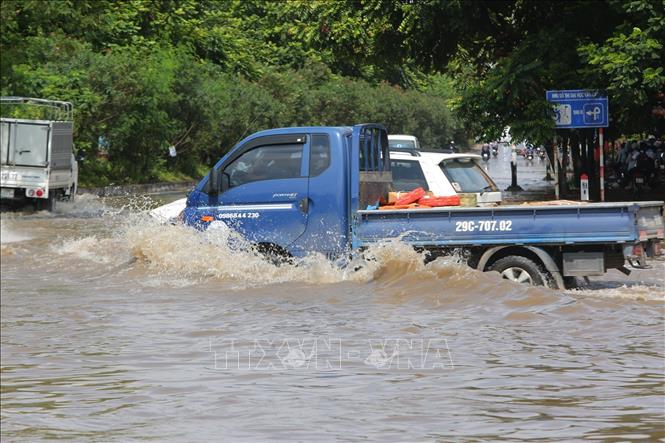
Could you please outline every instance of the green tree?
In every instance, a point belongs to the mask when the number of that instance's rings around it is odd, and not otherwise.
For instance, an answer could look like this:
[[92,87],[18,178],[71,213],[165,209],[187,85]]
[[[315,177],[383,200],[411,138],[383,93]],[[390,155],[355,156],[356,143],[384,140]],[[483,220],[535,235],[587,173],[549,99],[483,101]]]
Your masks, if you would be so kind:
[[592,42],[578,46],[578,52],[587,65],[580,70],[584,77],[590,79],[598,87],[606,89],[612,98],[612,107],[613,123],[617,125],[626,133],[640,133],[646,131],[658,131],[661,135],[665,129],[665,116],[658,112],[665,88],[665,74],[663,70],[665,51],[663,46],[665,41],[665,2],[639,0],[620,3],[629,19],[617,28],[611,37],[600,43]]
[[488,139],[497,137],[505,126],[511,126],[515,137],[542,141],[553,135],[552,113],[543,96],[547,89],[599,88],[608,91],[612,110],[611,131],[628,132],[660,125],[662,133],[662,118],[651,112],[662,98],[663,90],[662,52],[664,13],[662,0],[544,1],[425,0],[413,2],[394,2],[387,0],[369,0],[362,3],[360,15],[367,18],[373,37],[372,44],[390,43],[390,47],[376,46],[369,52],[386,56],[384,62],[399,66],[417,65],[423,69],[443,72],[455,79],[460,99],[452,103],[465,125]]

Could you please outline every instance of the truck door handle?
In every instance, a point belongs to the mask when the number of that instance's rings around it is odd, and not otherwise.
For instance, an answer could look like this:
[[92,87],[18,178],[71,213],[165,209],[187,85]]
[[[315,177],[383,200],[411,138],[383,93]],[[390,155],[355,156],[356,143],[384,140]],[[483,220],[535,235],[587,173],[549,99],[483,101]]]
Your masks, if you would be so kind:
[[309,208],[309,200],[306,196],[305,198],[301,199],[299,203],[299,208],[303,213],[307,213]]

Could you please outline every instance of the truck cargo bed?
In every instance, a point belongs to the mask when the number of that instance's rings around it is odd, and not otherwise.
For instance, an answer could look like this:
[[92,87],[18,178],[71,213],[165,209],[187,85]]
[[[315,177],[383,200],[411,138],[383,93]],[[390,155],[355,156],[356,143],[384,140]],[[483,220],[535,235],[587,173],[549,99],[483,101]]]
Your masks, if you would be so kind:
[[453,247],[499,245],[550,245],[628,243],[663,237],[663,202],[627,202],[623,203],[594,203],[556,206],[550,205],[537,206],[521,205],[502,206],[489,208],[474,208],[456,207],[403,210],[358,210],[353,230],[353,244],[358,247],[392,238],[398,238],[405,242],[420,246]]

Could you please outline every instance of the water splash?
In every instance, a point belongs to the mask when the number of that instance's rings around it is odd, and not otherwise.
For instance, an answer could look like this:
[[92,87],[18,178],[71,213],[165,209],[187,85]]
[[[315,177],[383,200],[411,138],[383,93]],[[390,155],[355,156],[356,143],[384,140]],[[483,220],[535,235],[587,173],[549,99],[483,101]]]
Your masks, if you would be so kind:
[[15,218],[11,217],[5,213],[0,216],[0,244],[5,245],[10,243],[14,243],[29,240],[32,238],[29,235],[22,233]]
[[96,236],[90,236],[66,241],[56,247],[53,248],[54,252],[61,256],[74,256],[82,260],[91,261],[102,264],[107,264],[113,261],[111,255],[104,252],[114,250],[117,243],[110,239],[101,239]]
[[[397,298],[415,293],[491,293],[494,289],[518,298],[526,289],[504,281],[494,273],[483,273],[470,269],[459,255],[454,255],[426,263],[424,255],[397,239],[376,244],[361,253],[352,253],[343,266],[319,254],[313,254],[284,263],[277,264],[260,253],[240,235],[220,223],[220,229],[212,229],[202,232],[180,225],[163,225],[148,215],[155,203],[149,196],[133,196],[114,206],[100,199],[91,198],[82,202],[81,210],[97,210],[107,226],[117,225],[106,235],[98,234],[65,240],[54,246],[59,257],[71,257],[100,264],[127,265],[133,269],[136,277],[150,286],[168,285],[180,287],[208,282],[225,282],[236,288],[259,287],[282,283],[331,284],[343,282],[372,283],[386,289]],[[642,300],[663,300],[665,292],[665,285],[660,280],[643,283],[604,283],[563,293],[571,297],[588,296],[618,297]],[[539,287],[537,298],[546,293],[553,295],[561,292]]]

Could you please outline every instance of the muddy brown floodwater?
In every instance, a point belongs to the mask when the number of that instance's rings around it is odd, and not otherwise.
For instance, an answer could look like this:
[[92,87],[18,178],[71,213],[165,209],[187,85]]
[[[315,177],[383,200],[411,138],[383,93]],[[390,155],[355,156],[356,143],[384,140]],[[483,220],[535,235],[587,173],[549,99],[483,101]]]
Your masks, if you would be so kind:
[[399,242],[373,248],[369,260],[343,270],[316,256],[279,268],[241,249],[230,249],[221,234],[200,234],[181,227],[152,224],[136,201],[106,201],[84,195],[73,204],[62,204],[56,213],[3,213],[1,263],[2,441],[72,440],[77,441],[414,441],[664,441],[664,341],[665,261],[655,262],[653,269],[635,272],[629,277],[613,272],[580,290],[564,291],[518,285],[500,279],[498,274],[477,272],[446,258],[423,266],[421,256]]

